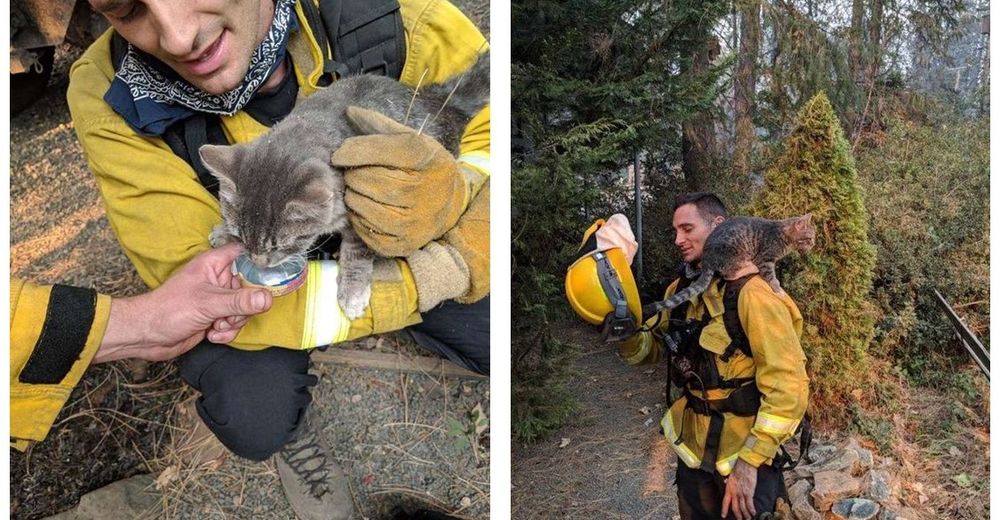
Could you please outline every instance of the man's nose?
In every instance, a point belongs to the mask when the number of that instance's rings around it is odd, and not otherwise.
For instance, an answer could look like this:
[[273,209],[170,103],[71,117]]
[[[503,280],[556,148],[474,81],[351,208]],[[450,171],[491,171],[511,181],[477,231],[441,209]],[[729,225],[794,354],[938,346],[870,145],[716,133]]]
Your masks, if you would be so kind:
[[685,240],[685,238],[682,234],[678,233],[675,237],[675,241],[674,242],[676,246],[680,247]]
[[198,48],[197,38],[199,29],[195,14],[187,3],[169,0],[152,1],[147,4],[153,19],[154,28],[158,33],[160,48],[169,55],[181,58],[189,58]]

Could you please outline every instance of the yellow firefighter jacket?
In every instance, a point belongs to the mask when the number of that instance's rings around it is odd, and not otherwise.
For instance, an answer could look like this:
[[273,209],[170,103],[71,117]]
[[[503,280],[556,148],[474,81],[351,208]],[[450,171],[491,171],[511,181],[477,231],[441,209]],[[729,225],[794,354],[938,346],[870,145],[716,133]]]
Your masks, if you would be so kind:
[[[155,288],[197,254],[209,248],[208,235],[222,219],[217,200],[201,185],[193,168],[174,154],[162,139],[139,136],[102,100],[113,78],[109,32],[100,37],[72,67],[68,98],[72,119],[89,164],[96,177],[110,223],[125,252],[146,284]],[[250,318],[233,346],[253,350],[276,346],[302,350],[419,323],[416,286],[406,262],[398,260],[376,269],[369,308],[363,317],[349,321],[336,303],[336,265],[328,261],[310,261],[306,284],[294,293],[276,299],[270,312]],[[441,81],[469,67],[486,48],[485,38],[459,10],[444,0],[400,0],[407,49],[401,82],[411,86]],[[488,106],[469,122],[461,142],[459,160],[466,175],[468,203],[488,176],[490,115]],[[291,36],[288,44],[301,97],[314,93],[322,71],[319,46],[306,22]],[[231,143],[245,143],[265,133],[268,129],[243,111],[222,119],[223,129]],[[301,4],[295,6],[300,20],[305,20]],[[483,237],[481,248],[488,250],[488,237]]]
[[59,412],[86,370],[101,343],[110,313],[110,298],[90,291],[59,286],[40,286],[11,278],[10,293],[10,380],[11,446],[23,451],[28,447],[30,441],[41,441],[46,437]]
[[[803,321],[800,311],[787,294],[778,297],[761,277],[755,276],[742,287],[738,301],[738,313],[754,356],[748,357],[738,350],[725,362],[719,357],[731,342],[723,321],[723,289],[714,283],[688,307],[687,318],[701,320],[707,311],[712,317],[700,334],[699,345],[713,354],[720,377],[726,380],[754,377],[758,389],[762,395],[757,415],[744,417],[726,413],[715,464],[716,471],[724,476],[731,472],[738,457],[755,467],[771,463],[782,443],[792,437],[806,410],[808,395],[808,380],[805,367],[806,360],[799,341]],[[664,434],[680,460],[690,468],[699,468],[704,453],[710,418],[686,408],[687,399],[682,395],[666,413],[661,422]],[[650,332],[643,332],[622,345],[622,353],[629,364],[645,364],[658,361],[661,354]],[[711,389],[704,396],[700,390],[692,390],[692,394],[699,398],[713,400],[726,398],[733,389]],[[665,298],[675,293],[677,281],[668,287]],[[660,322],[664,327],[668,322],[669,311],[665,311]],[[655,323],[655,316],[647,324]]]

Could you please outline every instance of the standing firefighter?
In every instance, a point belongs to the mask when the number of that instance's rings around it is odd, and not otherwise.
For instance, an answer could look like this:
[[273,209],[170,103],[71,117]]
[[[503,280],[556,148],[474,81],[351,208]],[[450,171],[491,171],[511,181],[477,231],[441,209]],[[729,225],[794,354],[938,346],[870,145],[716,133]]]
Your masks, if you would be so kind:
[[[803,316],[787,294],[776,295],[750,263],[728,280],[716,279],[704,293],[674,309],[648,319],[643,328],[623,342],[621,351],[629,365],[656,363],[661,357],[661,344],[670,358],[670,378],[682,394],[670,407],[661,422],[663,434],[679,458],[677,477],[679,509],[682,519],[749,519],[775,510],[777,498],[787,495],[780,468],[788,461],[780,445],[793,436],[806,413],[808,390],[805,359],[799,340]],[[675,243],[685,263],[683,274],[666,289],[667,298],[698,277],[705,239],[728,215],[719,197],[709,193],[692,193],[679,196],[674,206],[673,227],[676,233]],[[614,278],[634,284],[629,273]]]

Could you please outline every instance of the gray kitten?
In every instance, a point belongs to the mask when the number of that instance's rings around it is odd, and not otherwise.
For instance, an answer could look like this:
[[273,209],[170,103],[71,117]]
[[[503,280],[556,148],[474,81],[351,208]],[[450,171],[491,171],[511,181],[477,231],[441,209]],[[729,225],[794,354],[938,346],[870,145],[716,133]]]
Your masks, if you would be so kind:
[[775,293],[781,294],[782,290],[775,274],[775,263],[794,249],[804,252],[809,251],[815,244],[815,228],[812,223],[812,214],[780,220],[751,217],[736,217],[726,220],[713,230],[706,240],[703,251],[701,275],[686,288],[664,301],[656,304],[657,310],[672,309],[705,291],[716,274],[720,274],[725,278],[730,278],[749,261],[757,267],[763,279],[768,282]]
[[260,267],[279,265],[293,255],[307,253],[320,236],[335,233],[342,237],[339,257],[338,300],[346,315],[353,319],[362,316],[370,297],[374,255],[350,227],[344,202],[343,171],[330,166],[330,156],[348,138],[360,134],[345,117],[345,109],[351,105],[377,111],[401,123],[409,125],[434,138],[453,153],[457,153],[460,138],[469,120],[489,101],[489,56],[487,52],[471,68],[439,85],[423,85],[416,96],[411,88],[385,76],[361,75],[344,78],[303,100],[266,134],[250,143],[227,146],[204,145],[199,149],[202,162],[219,180],[219,197],[223,221],[209,237],[215,247],[233,239],[243,244],[250,259]]

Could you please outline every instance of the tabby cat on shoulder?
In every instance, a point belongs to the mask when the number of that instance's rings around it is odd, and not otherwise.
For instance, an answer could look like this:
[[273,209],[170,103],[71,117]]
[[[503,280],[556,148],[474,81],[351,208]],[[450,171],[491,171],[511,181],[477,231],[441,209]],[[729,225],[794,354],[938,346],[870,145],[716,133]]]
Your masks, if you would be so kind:
[[713,277],[717,274],[728,280],[733,279],[738,272],[749,264],[753,264],[758,270],[761,277],[768,282],[775,293],[781,295],[783,291],[775,273],[775,263],[793,250],[806,252],[814,248],[816,232],[810,212],[802,216],[778,220],[750,217],[736,217],[725,220],[712,231],[706,240],[701,260],[702,268],[700,276],[687,287],[665,300],[655,304],[655,312],[674,308],[702,293],[708,288]]
[[248,257],[259,267],[274,267],[294,256],[308,253],[319,237],[330,234],[340,234],[338,289],[338,303],[351,320],[362,315],[370,298],[374,255],[350,226],[344,201],[343,171],[330,165],[330,156],[346,139],[364,133],[350,118],[348,107],[358,107],[379,112],[402,124],[420,123],[420,132],[433,138],[455,155],[466,124],[489,100],[489,53],[484,53],[469,70],[438,85],[425,86],[418,91],[385,76],[361,75],[342,78],[302,101],[266,134],[250,143],[230,146],[205,145],[199,149],[203,164],[219,179],[219,197],[223,222],[214,229],[210,238],[214,247],[233,240],[242,243]]

